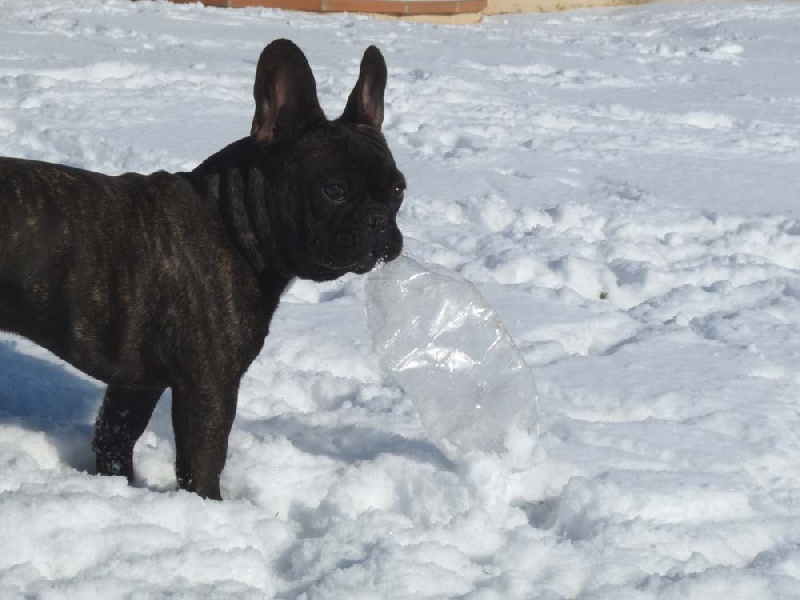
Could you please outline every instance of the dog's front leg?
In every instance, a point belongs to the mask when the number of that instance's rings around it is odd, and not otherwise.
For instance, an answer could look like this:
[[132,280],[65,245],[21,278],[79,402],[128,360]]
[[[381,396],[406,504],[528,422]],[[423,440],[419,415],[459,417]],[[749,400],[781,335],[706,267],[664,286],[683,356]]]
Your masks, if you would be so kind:
[[238,384],[230,385],[192,383],[173,386],[172,416],[176,447],[176,472],[179,488],[192,491],[205,498],[220,500],[220,476],[226,461],[229,435],[235,415],[238,390]]
[[129,389],[108,386],[96,422],[94,438],[92,446],[96,456],[96,469],[98,474],[107,475],[124,475],[130,482],[133,477],[133,449],[136,442],[144,431],[151,417],[153,411],[164,389],[145,390]]

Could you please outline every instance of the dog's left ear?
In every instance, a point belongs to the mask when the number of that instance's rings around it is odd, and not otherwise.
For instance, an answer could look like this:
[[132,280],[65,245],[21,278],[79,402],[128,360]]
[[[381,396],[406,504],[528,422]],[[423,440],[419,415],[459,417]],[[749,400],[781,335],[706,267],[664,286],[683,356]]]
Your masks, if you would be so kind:
[[319,104],[314,76],[303,52],[291,40],[279,39],[269,44],[263,51],[258,62],[254,87],[254,96],[256,108],[251,131],[251,135],[257,142],[265,144],[287,137],[303,125],[324,119],[324,114]]
[[346,107],[340,119],[350,123],[366,125],[380,131],[384,116],[384,95],[387,79],[387,66],[381,53],[376,46],[371,46],[366,49],[361,62],[359,78],[349,97]]

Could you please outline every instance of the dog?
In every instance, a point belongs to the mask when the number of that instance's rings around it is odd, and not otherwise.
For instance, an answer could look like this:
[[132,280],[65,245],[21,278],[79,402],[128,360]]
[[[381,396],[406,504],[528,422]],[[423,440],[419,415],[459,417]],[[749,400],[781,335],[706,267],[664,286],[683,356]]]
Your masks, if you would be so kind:
[[396,221],[406,185],[381,132],[387,71],[383,55],[372,45],[364,53],[357,82],[339,119],[327,120],[319,104],[313,73],[303,52],[289,40],[274,40],[259,57],[254,87],[255,111],[250,135],[217,152],[191,172],[106,175],[56,164],[0,157],[0,329],[26,337],[108,386],[96,422],[92,445],[98,474],[133,477],[133,449],[165,388],[172,389],[172,419],[176,449],[176,474],[179,487],[207,498],[220,499],[220,485],[241,377],[260,351],[282,294],[294,278],[328,282],[348,273],[365,274],[380,261],[391,261],[401,253],[403,238]]

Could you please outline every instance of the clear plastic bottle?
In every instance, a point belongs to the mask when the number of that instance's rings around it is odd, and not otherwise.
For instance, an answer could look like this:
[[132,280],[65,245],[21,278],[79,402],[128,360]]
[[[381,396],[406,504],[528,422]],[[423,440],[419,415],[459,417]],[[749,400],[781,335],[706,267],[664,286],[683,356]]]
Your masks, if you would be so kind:
[[500,453],[505,449],[508,436],[514,428],[532,433],[537,421],[537,393],[533,374],[499,318],[474,285],[455,272],[402,254],[398,259],[371,272],[366,281],[366,303],[368,323],[381,366],[390,372],[412,400],[430,439],[451,457],[475,450]]

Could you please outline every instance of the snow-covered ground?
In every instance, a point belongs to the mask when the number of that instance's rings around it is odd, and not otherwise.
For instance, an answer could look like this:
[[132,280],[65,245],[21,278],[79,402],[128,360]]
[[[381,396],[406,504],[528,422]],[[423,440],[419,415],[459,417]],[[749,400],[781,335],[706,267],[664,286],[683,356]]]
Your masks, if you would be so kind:
[[502,455],[447,459],[426,438],[410,400],[378,368],[365,325],[362,277],[324,285],[298,282],[284,300],[263,352],[243,382],[220,504],[175,491],[168,394],[136,449],[137,483],[92,475],[91,426],[103,388],[29,343],[4,334],[0,342],[0,598],[419,599],[761,599],[800,598],[800,29],[800,2],[690,3],[491,18],[474,27],[449,27],[379,21],[354,15],[322,16],[263,10],[230,11],[145,2],[110,1],[0,0],[0,154],[61,162],[110,173],[186,169],[250,130],[252,80],[259,51],[273,38],[290,37],[304,49],[317,75],[321,102],[332,117],[341,111],[367,44],[379,44],[390,66],[385,132],[410,185],[401,221],[412,254],[447,265],[478,283],[505,321],[537,376],[542,414],[539,444]]

